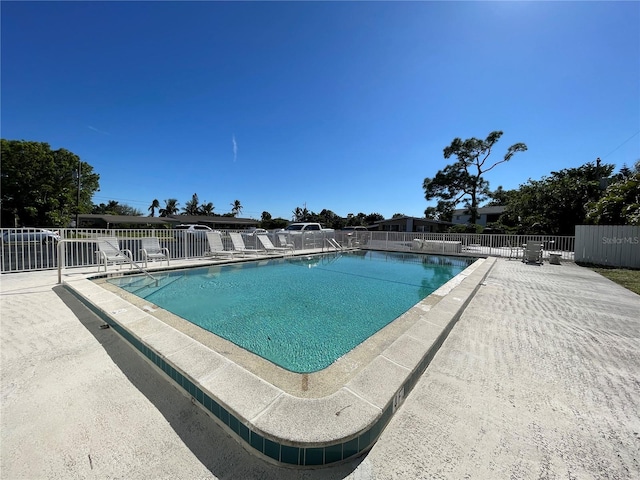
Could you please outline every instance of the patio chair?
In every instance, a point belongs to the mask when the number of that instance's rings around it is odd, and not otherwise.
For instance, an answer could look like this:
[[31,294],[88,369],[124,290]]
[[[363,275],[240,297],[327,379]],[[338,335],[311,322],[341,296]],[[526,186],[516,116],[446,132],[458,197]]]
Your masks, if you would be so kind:
[[508,259],[510,260],[513,258],[518,259],[520,254],[521,248],[517,246],[518,245],[514,242],[509,241],[506,246],[509,250],[509,254]]
[[167,267],[169,264],[170,254],[168,248],[164,248],[160,246],[158,237],[143,237],[141,240],[141,253],[145,268],[147,268],[149,260],[153,261],[160,260],[160,266],[163,260],[167,260]]
[[120,249],[118,238],[114,236],[112,237],[97,237],[97,242],[98,250],[95,252],[98,257],[98,273],[100,270],[103,264],[106,272],[108,263],[120,265],[124,263],[129,263],[131,270],[133,266],[133,257],[131,251],[127,249]]
[[280,244],[281,247],[288,248],[294,251],[295,248],[293,243],[289,242],[285,234],[278,234],[278,240]]
[[525,263],[530,263],[543,264],[543,244],[540,242],[536,242],[528,241],[524,246],[523,257],[522,261]]
[[268,236],[263,234],[258,234],[257,237],[260,242],[264,248],[268,252],[266,253],[274,254],[290,252],[293,253],[293,247],[278,247],[274,246]]
[[245,244],[241,234],[237,232],[230,232],[229,234],[235,251],[241,252],[243,256],[247,253],[254,254],[258,254],[264,252],[260,249],[247,248]]
[[222,241],[221,233],[212,231],[210,232],[206,232],[206,236],[208,241],[208,249],[205,253],[205,256],[228,256],[232,257],[237,253],[231,250],[226,250]]

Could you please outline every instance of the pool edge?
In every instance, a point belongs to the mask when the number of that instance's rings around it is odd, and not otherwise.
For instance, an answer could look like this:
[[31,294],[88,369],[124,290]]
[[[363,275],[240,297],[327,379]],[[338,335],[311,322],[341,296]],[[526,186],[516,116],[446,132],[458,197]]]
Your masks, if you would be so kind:
[[[274,464],[296,468],[335,465],[363,454],[373,446],[389,421],[408,395],[428,366],[497,260],[490,257],[474,262],[472,270],[460,281],[433,307],[420,312],[420,324],[398,337],[397,341],[419,345],[424,344],[426,349],[418,361],[411,365],[411,359],[404,359],[390,346],[336,393],[319,399],[297,398],[274,387],[270,388],[259,381],[259,377],[247,371],[243,374],[238,366],[229,361],[222,361],[211,375],[194,379],[185,368],[174,361],[176,353],[169,349],[158,339],[162,334],[141,335],[130,327],[136,322],[158,320],[134,306],[133,318],[123,321],[119,306],[123,300],[109,292],[92,290],[90,279],[78,279],[64,282],[65,288],[107,323],[147,361],[170,379],[175,386],[208,414],[250,452]],[[259,388],[262,397],[259,411],[251,410],[224,393],[224,384],[216,393],[216,381],[224,382],[231,372],[249,383],[251,388]],[[380,379],[379,371],[392,373],[393,378]],[[377,392],[383,384],[388,391],[381,399]],[[429,327],[429,334],[424,336],[425,326]],[[298,416],[291,422],[292,411]],[[318,418],[318,412],[324,412],[323,418]],[[175,330],[175,334],[185,335]]]

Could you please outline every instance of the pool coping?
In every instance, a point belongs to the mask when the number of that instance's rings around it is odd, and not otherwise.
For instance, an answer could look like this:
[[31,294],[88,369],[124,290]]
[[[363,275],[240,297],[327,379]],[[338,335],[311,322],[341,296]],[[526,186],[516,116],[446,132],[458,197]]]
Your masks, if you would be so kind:
[[317,467],[341,462],[368,451],[420,377],[497,260],[490,257],[478,260],[431,295],[442,297],[434,306],[422,300],[405,314],[416,316],[414,323],[337,391],[321,398],[299,398],[275,386],[227,358],[93,282],[91,278],[103,276],[98,274],[63,282],[65,287],[107,323],[151,363],[247,449],[272,463],[293,467]]

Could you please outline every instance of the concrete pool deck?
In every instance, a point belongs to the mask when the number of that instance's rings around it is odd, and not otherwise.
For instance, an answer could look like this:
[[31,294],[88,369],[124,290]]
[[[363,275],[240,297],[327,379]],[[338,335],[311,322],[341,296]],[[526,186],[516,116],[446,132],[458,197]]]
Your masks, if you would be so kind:
[[[56,286],[53,271],[2,275],[2,444],[1,478],[85,478],[89,477],[164,478],[449,478],[538,478],[542,476],[566,478],[637,478],[639,471],[640,351],[640,298],[589,270],[571,264],[534,266],[499,259],[446,341],[368,454],[340,466],[300,471],[273,466],[247,453],[205,414],[176,390],[111,329],[99,330],[102,321]],[[80,274],[69,269],[69,280]]]

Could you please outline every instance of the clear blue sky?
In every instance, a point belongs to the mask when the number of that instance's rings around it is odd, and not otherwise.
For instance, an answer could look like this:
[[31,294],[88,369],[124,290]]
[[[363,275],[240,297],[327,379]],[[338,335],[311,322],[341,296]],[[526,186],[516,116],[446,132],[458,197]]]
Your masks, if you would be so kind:
[[600,157],[604,162],[630,166],[640,158],[640,2],[1,2],[2,30],[2,139],[41,141],[76,153],[101,176],[94,204],[115,200],[146,212],[153,199],[177,198],[182,208],[195,192],[203,202],[214,202],[216,214],[229,213],[233,200],[241,200],[243,217],[260,218],[263,211],[288,219],[297,206],[317,213],[327,208],[339,215],[379,213],[388,219],[395,213],[422,217],[427,205],[421,183],[448,163],[441,152],[455,138],[485,137],[493,130],[505,131],[493,155],[498,160],[512,143],[525,142],[530,149],[486,175],[492,188],[510,189],[563,168],[576,167]]

